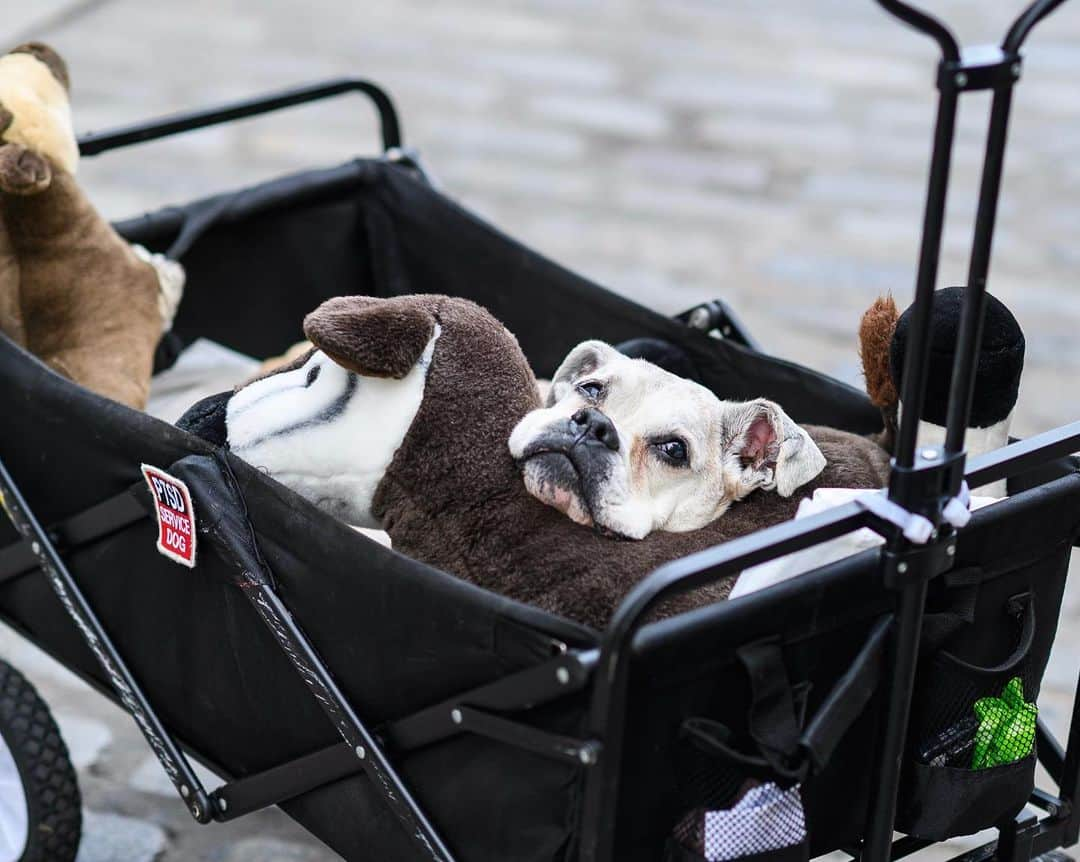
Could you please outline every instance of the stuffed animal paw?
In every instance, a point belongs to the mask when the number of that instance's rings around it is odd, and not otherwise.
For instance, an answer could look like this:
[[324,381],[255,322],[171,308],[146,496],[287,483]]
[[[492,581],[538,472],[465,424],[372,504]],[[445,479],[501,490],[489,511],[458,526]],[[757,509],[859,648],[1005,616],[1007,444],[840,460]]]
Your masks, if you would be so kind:
[[71,121],[68,71],[62,58],[48,46],[32,42],[0,58],[0,328],[58,372],[100,394],[141,410],[146,404],[155,348],[163,332],[170,327],[184,285],[181,266],[124,241],[90,203],[75,179],[79,153]]

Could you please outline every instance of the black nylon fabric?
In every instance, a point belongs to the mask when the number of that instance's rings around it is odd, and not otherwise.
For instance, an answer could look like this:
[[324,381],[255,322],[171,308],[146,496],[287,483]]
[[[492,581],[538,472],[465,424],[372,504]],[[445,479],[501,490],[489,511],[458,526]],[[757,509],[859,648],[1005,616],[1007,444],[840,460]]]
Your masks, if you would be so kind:
[[[167,249],[186,221],[217,205],[219,221],[196,241],[183,260],[190,283],[173,329],[183,337],[206,336],[258,357],[274,355],[301,338],[300,321],[325,298],[346,294],[389,296],[416,293],[442,293],[470,298],[490,310],[515,334],[538,376],[550,376],[572,346],[593,337],[615,344],[644,336],[669,340],[686,350],[705,384],[722,397],[740,400],[763,396],[777,400],[796,421],[831,425],[866,434],[881,429],[881,419],[864,394],[810,369],[710,337],[585,280],[510,239],[397,166],[383,161],[359,160],[336,168],[289,177],[226,196],[229,203],[203,201],[117,224],[123,236],[159,251]],[[851,320],[853,338],[859,321]]]

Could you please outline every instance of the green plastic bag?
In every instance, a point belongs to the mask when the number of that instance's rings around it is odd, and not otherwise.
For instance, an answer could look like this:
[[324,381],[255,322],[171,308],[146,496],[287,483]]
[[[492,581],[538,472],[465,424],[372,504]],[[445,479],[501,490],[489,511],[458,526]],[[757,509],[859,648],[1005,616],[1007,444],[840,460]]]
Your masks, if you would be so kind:
[[1006,685],[1000,698],[992,697],[980,698],[973,706],[980,723],[976,733],[971,769],[983,769],[1014,762],[1027,756],[1033,748],[1036,733],[1037,705],[1025,701],[1022,680],[1015,676]]

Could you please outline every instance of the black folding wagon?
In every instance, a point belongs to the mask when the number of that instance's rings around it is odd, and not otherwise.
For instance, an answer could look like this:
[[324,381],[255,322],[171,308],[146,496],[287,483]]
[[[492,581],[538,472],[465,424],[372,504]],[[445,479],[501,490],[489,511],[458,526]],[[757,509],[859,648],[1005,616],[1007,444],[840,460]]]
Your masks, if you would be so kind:
[[[952,755],[958,732],[999,703],[1035,704],[1056,630],[1070,555],[1080,524],[1080,421],[973,459],[964,451],[1011,97],[1021,73],[1021,46],[1034,26],[1064,0],[1035,0],[997,47],[967,54],[941,22],[899,0],[878,0],[881,7],[938,42],[938,110],[889,498],[937,528],[929,542],[917,546],[857,502],[770,528],[663,566],[633,588],[602,633],[493,594],[372,542],[234,456],[166,423],[94,395],[54,373],[0,336],[0,492],[9,521],[0,522],[0,617],[131,713],[196,822],[227,821],[275,804],[346,859],[499,862],[682,860],[795,862],[839,850],[869,862],[889,862],[954,836],[996,827],[996,838],[957,858],[1022,862],[1074,843],[1080,831],[1080,711],[1075,704],[1066,746],[1032,717],[1025,748],[982,769]],[[350,78],[87,137],[80,144],[86,156],[355,90],[371,98],[381,116],[384,154],[161,210],[117,225],[124,237],[184,260],[188,292],[160,358],[203,336],[255,357],[272,355],[292,341],[303,315],[329,296],[440,292],[477,300],[513,330],[538,375],[549,375],[571,346],[585,339],[664,338],[688,352],[706,384],[723,398],[772,397],[797,420],[872,434],[882,419],[863,394],[824,375],[761,353],[723,301],[709,302],[673,319],[656,314],[567,271],[498,232],[432,188],[414,152],[404,148],[392,102],[374,84]],[[930,320],[958,99],[971,90],[991,90],[993,100],[943,448],[916,447],[916,426],[927,384]],[[0,664],[0,731],[27,805],[27,832],[10,859],[71,861],[79,841],[79,813],[73,773],[44,704],[13,667]],[[666,598],[860,528],[879,532],[886,544],[748,596],[651,623],[648,613]],[[154,506],[141,464],[183,479],[200,514],[200,555],[192,571],[158,554]],[[1009,498],[979,511],[957,532],[942,515],[961,487],[1008,479]],[[203,787],[188,758],[229,779],[220,788]]]

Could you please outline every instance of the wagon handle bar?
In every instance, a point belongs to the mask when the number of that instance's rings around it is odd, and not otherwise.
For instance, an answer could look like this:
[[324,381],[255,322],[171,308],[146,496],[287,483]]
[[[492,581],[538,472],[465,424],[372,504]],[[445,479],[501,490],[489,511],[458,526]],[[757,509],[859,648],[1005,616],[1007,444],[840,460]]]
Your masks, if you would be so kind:
[[1002,44],[1002,49],[1008,54],[1016,54],[1031,31],[1038,23],[1065,2],[1065,0],[1035,0],[1014,22],[1010,28]]
[[898,0],[876,0],[879,4],[888,12],[906,23],[910,26],[931,37],[939,44],[945,62],[957,62],[960,58],[960,50],[958,42],[951,32],[941,21],[925,12]]
[[[900,0],[877,0],[880,6],[891,14],[937,41],[945,62],[956,62],[960,60],[960,47],[954,35],[940,20],[927,13]],[[1066,1],[1064,0],[1034,0],[1012,24],[1001,46],[1006,55],[1016,55],[1033,28],[1042,20]]]
[[360,78],[338,78],[255,97],[201,110],[178,113],[108,131],[84,134],[78,141],[80,153],[86,156],[92,156],[106,151],[168,137],[176,134],[273,112],[281,109],[312,102],[350,92],[360,92],[367,96],[374,104],[379,116],[381,137],[385,152],[402,146],[401,127],[395,107],[388,93],[375,83]]

